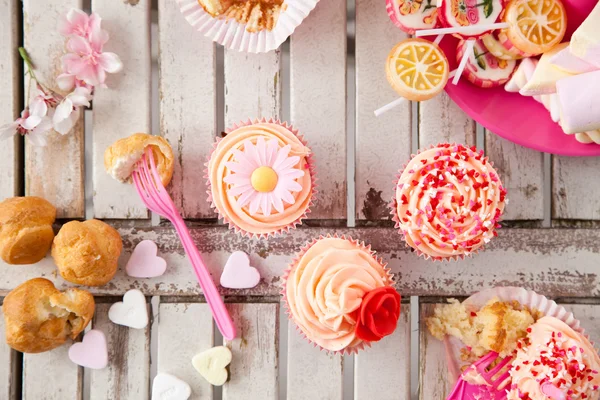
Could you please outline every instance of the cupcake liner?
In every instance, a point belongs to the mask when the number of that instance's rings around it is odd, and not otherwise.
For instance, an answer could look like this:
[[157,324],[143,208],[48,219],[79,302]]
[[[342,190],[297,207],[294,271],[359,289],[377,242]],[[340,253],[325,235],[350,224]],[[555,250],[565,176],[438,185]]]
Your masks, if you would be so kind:
[[354,240],[351,236],[332,234],[327,234],[326,236],[322,235],[305,244],[297,254],[284,272],[281,283],[282,289],[280,292],[284,305],[284,309],[289,321],[293,322],[298,333],[314,347],[329,354],[333,354],[349,355],[356,354],[363,349],[371,347],[371,342],[367,342],[363,341],[356,346],[336,351],[326,349],[310,339],[306,335],[294,320],[294,317],[289,308],[286,294],[286,290],[288,278],[291,272],[297,265],[299,261],[311,247],[319,241],[328,238],[336,238],[349,241],[359,248],[367,251],[383,268],[386,272],[389,280],[389,285],[393,287],[395,282],[393,274],[381,257],[377,256],[375,251],[371,250],[371,245],[366,245],[364,241]]
[[[533,291],[518,287],[495,287],[473,294],[462,303],[473,308],[473,310],[478,310],[484,306],[490,300],[496,298],[504,302],[516,301],[533,312],[537,312],[544,316],[549,316],[557,318],[565,323],[578,333],[585,335],[585,332],[581,325],[580,321],[576,319],[572,313],[548,298]],[[459,340],[453,337],[446,336],[444,343],[449,372],[448,377],[449,381],[453,386],[457,381],[462,371],[461,367],[466,364],[460,358],[461,350],[467,347]]]
[[[408,162],[403,165],[396,175],[396,178],[393,182],[393,194],[392,201],[387,205],[390,209],[391,219],[395,223],[394,227],[402,237],[407,248],[411,249],[416,253],[418,257],[421,257],[425,260],[431,260],[434,262],[447,262],[463,260],[468,257],[472,257],[477,254],[485,248],[485,243],[477,249],[467,254],[460,254],[448,257],[435,257],[423,252],[417,248],[410,246],[406,240],[406,235],[401,228],[400,220],[397,211],[397,205],[396,192],[399,180],[403,172],[408,167]],[[426,150],[438,147],[441,145],[447,143],[439,143],[417,151],[417,154],[411,154],[409,162],[417,155]],[[487,162],[492,168],[494,164],[486,157]],[[451,146],[459,145],[456,143],[451,143]],[[496,230],[500,229],[499,226]]]
[[[213,154],[222,138],[218,138],[214,144],[205,164],[204,177],[206,181],[208,198],[207,200],[218,215],[218,218],[223,220],[229,228],[242,235],[251,238],[266,239],[286,233],[302,224],[302,220],[306,219],[311,210],[318,192],[317,185],[316,171],[313,160],[313,153],[311,152],[306,158],[311,179],[312,189],[311,197],[308,206],[302,215],[294,221],[287,225],[268,233],[255,233],[249,232],[239,227],[226,216],[222,214],[215,204],[212,197],[210,177],[208,166],[210,160]],[[238,123],[234,123],[231,128],[226,129],[225,132],[227,134],[241,127],[261,123],[270,123],[280,125],[291,132],[301,141],[303,145],[308,146],[307,142],[302,135],[299,134],[297,129],[290,125],[286,122],[282,122],[278,119],[269,118],[253,119],[248,118],[247,120]]]
[[197,0],[177,0],[180,10],[190,24],[205,36],[227,48],[242,52],[257,53],[269,52],[279,47],[295,30],[315,7],[319,0],[285,0],[277,21],[273,29],[269,31],[265,29],[258,32],[247,32],[245,23],[240,23],[233,19],[227,19],[215,17],[206,12]]

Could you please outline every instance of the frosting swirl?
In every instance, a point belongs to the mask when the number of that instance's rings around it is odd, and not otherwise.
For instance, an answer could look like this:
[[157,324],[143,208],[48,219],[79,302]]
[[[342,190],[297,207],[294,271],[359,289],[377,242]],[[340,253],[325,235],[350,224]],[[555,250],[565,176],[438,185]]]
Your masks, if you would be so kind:
[[588,339],[575,331],[559,319],[552,317],[543,317],[528,329],[529,334],[520,344],[510,372],[512,379],[511,389],[508,394],[507,400],[551,400],[558,399],[555,394],[562,394],[562,398],[573,400],[583,399],[596,400],[600,397],[600,358]]
[[[266,235],[280,231],[296,224],[304,217],[309,206],[313,195],[312,175],[310,169],[310,149],[298,138],[294,132],[285,126],[269,122],[261,122],[239,127],[230,132],[218,142],[208,162],[208,177],[210,185],[210,193],[212,204],[227,223],[239,230],[258,235]],[[245,160],[236,160],[236,155],[244,150],[244,142],[250,141],[255,146],[260,139],[267,141],[275,139],[281,147],[290,145],[289,157],[297,156],[300,160],[293,168],[304,171],[303,175],[295,180],[301,187],[300,191],[290,192],[294,202],[283,203],[283,212],[273,212],[268,215],[258,212],[251,213],[248,205],[240,206],[238,200],[239,194],[230,191],[233,185],[226,182],[228,176],[234,174],[230,167],[233,161],[241,162]]]
[[373,255],[369,249],[355,242],[341,238],[329,238],[321,239],[312,244],[300,257],[290,271],[286,283],[285,296],[290,313],[296,323],[309,340],[330,351],[341,351],[361,345],[362,341],[356,335],[357,314],[366,293],[376,288],[392,285],[392,281],[386,269]]
[[495,228],[499,227],[498,222],[504,210],[506,191],[503,187],[496,172],[482,152],[478,153],[474,147],[469,149],[462,145],[440,144],[413,157],[400,176],[396,189],[394,208],[396,227],[402,231],[408,244],[424,254],[436,259],[452,258],[469,254],[482,246],[496,236]]

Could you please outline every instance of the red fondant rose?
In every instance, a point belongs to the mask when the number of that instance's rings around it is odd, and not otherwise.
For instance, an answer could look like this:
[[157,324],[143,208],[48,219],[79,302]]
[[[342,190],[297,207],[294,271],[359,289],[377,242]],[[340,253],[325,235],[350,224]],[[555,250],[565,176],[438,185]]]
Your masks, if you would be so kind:
[[359,311],[356,326],[356,336],[363,341],[379,341],[384,337],[393,333],[396,328],[400,313],[400,304],[401,296],[393,287],[381,287],[368,292],[363,298]]

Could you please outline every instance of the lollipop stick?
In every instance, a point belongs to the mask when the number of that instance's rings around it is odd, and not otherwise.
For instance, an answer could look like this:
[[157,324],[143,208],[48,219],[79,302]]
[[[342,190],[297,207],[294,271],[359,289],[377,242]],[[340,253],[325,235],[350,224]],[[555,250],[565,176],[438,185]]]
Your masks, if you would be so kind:
[[475,40],[470,40],[466,41],[465,45],[465,49],[460,63],[453,78],[452,83],[453,85],[457,85],[459,81],[466,66],[468,60],[470,56],[473,52]]
[[425,29],[416,31],[415,36],[418,37],[434,35],[457,34],[471,35],[480,33],[482,32],[508,28],[510,24],[502,22],[502,23],[487,24],[455,27],[445,28]]
[[399,98],[378,109],[374,111],[375,116],[377,116],[377,117],[386,112],[401,104],[403,104],[406,100],[405,98],[401,97],[399,97]]
[[433,43],[437,45],[439,45],[441,41],[445,35],[441,34],[437,36]]

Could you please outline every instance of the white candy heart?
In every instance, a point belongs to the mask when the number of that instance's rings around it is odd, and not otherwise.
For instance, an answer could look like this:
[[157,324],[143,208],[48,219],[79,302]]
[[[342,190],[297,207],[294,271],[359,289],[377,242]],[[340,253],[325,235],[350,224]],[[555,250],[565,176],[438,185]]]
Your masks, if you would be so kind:
[[257,269],[251,266],[248,255],[241,251],[237,251],[232,253],[225,265],[220,280],[221,286],[234,289],[246,289],[255,287],[260,281],[260,274]]
[[232,359],[232,355],[230,349],[224,346],[217,346],[196,355],[192,360],[192,364],[197,371],[210,383],[215,386],[221,386],[228,380],[228,372],[226,368],[230,363]]
[[172,375],[165,373],[158,373],[153,381],[152,390],[152,400],[187,400],[191,394],[191,387],[184,381]]
[[136,289],[132,289],[125,293],[123,297],[123,302],[118,302],[112,305],[109,310],[108,317],[113,323],[137,329],[141,329],[146,327],[148,323],[148,315],[146,303],[146,300],[142,292]]

